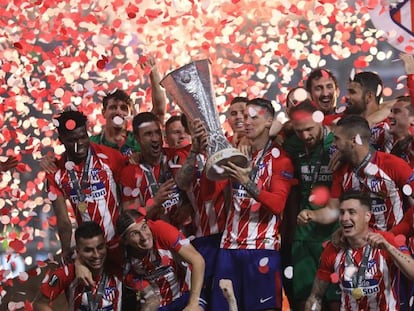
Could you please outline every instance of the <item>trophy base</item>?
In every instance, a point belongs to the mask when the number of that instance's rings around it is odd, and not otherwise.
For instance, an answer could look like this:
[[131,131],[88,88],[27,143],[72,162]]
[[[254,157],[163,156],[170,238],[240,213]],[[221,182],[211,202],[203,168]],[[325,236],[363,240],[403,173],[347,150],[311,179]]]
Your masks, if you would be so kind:
[[211,155],[208,159],[206,163],[206,174],[207,178],[213,181],[221,180],[225,179],[229,177],[224,171],[221,167],[221,165],[225,165],[229,162],[231,162],[238,166],[246,168],[248,164],[248,160],[246,156],[239,151],[238,149],[234,148],[225,148]]

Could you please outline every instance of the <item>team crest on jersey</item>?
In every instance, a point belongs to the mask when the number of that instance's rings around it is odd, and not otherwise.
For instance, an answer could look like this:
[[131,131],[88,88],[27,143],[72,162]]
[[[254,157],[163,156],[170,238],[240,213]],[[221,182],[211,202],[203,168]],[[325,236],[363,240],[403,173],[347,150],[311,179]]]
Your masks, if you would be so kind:
[[116,295],[116,288],[112,286],[110,287],[106,287],[105,290],[103,298],[108,301],[113,301],[115,299]]
[[379,192],[381,189],[381,181],[377,179],[372,179],[371,182],[371,191],[375,192]]
[[370,259],[372,260],[369,260],[367,264],[367,268],[368,270],[372,268],[376,263],[376,260],[374,259]]
[[49,286],[53,287],[56,286],[57,282],[58,284],[59,279],[57,275],[55,274],[54,273],[48,283],[49,285]]

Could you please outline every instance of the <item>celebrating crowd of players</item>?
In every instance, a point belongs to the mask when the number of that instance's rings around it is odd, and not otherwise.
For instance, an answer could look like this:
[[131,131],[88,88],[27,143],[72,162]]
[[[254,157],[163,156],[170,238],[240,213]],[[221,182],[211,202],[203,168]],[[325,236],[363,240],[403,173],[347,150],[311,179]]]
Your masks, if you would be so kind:
[[[228,140],[249,158],[248,168],[229,163],[218,168],[228,177],[218,181],[209,180],[204,171],[209,136],[201,119],[190,120],[183,116],[172,116],[164,125],[165,97],[159,85],[159,76],[154,61],[150,61],[153,92],[153,111],[138,113],[132,120],[132,132],[127,129],[127,120],[131,113],[131,101],[125,92],[117,89],[103,99],[103,114],[107,122],[101,134],[89,137],[87,117],[78,111],[64,111],[56,119],[58,136],[66,151],[58,159],[48,156],[41,162],[48,179],[47,196],[52,200],[61,246],[62,267],[49,271],[34,305],[36,310],[51,310],[57,296],[65,291],[71,310],[282,310],[283,289],[293,310],[409,310],[414,270],[414,262],[411,256],[414,227],[412,201],[414,185],[414,150],[412,130],[414,123],[414,58],[404,53],[401,57],[407,76],[408,95],[380,105],[384,86],[379,75],[368,71],[352,74],[347,85],[345,107],[336,107],[339,91],[336,78],[327,68],[311,71],[304,88],[294,88],[288,94],[285,108],[289,121],[281,125],[271,101],[261,98],[235,97],[230,104],[227,117],[234,134]],[[77,220],[74,240],[70,209]],[[164,145],[163,128],[168,146]]]

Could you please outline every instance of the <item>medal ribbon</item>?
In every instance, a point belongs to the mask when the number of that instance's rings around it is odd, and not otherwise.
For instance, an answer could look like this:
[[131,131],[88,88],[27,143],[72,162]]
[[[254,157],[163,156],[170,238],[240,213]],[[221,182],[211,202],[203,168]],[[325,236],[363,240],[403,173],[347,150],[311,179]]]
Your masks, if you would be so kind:
[[[357,275],[352,277],[352,282],[353,288],[359,288],[361,285],[364,278],[365,273],[367,269],[368,261],[371,251],[372,247],[368,244],[365,248],[364,250],[363,257],[359,266],[357,273]],[[348,265],[352,264],[356,266],[356,264],[352,258],[352,252],[350,248],[348,248],[346,252],[346,257],[347,265]]]
[[99,304],[103,296],[106,282],[107,281],[107,277],[105,273],[104,273],[101,278],[99,283],[98,288],[97,294],[95,299],[94,300],[92,292],[91,290],[87,290],[87,293],[86,291],[88,301],[89,311],[94,311],[98,310]]
[[[152,167],[150,165],[141,163],[144,169],[143,170],[146,177],[148,183],[148,187],[150,191],[151,197],[154,197],[159,189],[159,184],[156,179],[154,175]],[[162,155],[160,166],[160,171],[161,169],[159,180],[160,184],[161,183],[167,179],[166,173],[167,169],[165,168],[166,162],[166,156]]]
[[257,174],[262,163],[265,155],[270,148],[272,144],[272,139],[269,139],[266,144],[263,150],[262,149],[262,153],[255,163],[255,165],[252,169],[249,174],[249,179],[254,183],[257,177]]
[[79,180],[74,170],[74,169],[69,170],[69,176],[77,195],[78,199],[78,204],[85,201],[86,197],[86,195],[83,191],[87,188],[87,184],[88,178],[90,165],[92,152],[91,153],[91,148],[89,148],[81,178],[81,183],[79,183]]
[[370,162],[373,155],[373,151],[371,149],[369,152],[362,162],[358,167],[353,170],[354,174],[358,180],[362,187],[367,188],[365,189],[369,191],[367,192],[371,192],[370,188],[366,185],[366,183],[363,179],[358,173],[359,170],[362,169]]

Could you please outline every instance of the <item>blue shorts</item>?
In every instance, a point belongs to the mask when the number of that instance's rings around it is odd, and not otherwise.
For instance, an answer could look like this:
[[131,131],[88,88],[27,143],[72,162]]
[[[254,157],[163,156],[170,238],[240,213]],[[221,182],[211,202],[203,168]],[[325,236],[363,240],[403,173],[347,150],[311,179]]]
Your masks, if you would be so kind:
[[272,250],[244,250],[220,249],[217,260],[215,277],[213,283],[213,289],[211,303],[211,310],[228,310],[228,304],[219,286],[220,279],[230,279],[233,284],[234,291],[238,306],[238,310],[252,311],[270,309],[282,309],[282,285],[280,269],[280,255],[278,251]]
[[[190,296],[189,292],[186,292],[181,296],[167,305],[162,307],[158,308],[158,311],[181,311],[187,306]],[[199,304],[205,311],[206,309],[206,301],[202,298],[200,296]]]
[[198,252],[201,254],[205,261],[205,278],[206,280],[213,277],[215,271],[215,267],[216,263],[222,235],[220,232],[220,234],[216,234],[204,237],[200,237],[195,239],[191,242]]

